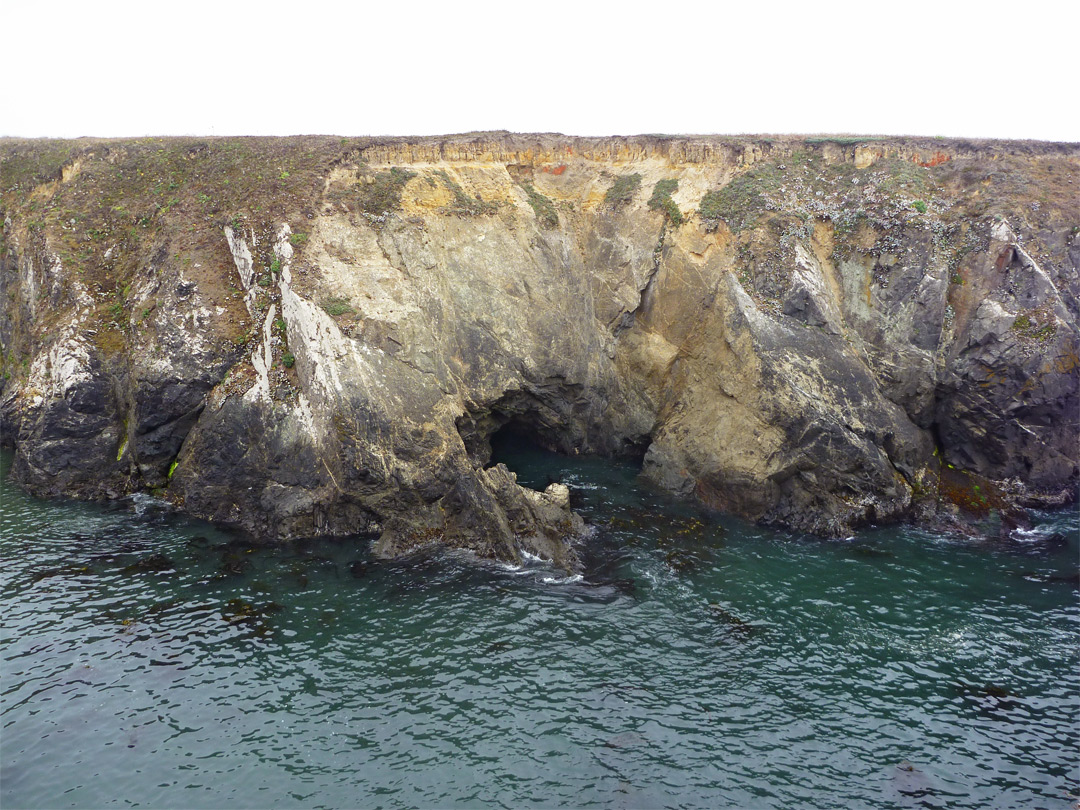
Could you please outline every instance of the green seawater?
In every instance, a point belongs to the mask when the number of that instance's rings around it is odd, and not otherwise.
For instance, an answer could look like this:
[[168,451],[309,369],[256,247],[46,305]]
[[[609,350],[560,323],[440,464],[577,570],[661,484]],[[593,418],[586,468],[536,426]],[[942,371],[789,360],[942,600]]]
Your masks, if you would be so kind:
[[1079,521],[1075,511],[1040,514],[1037,527],[1008,543],[985,544],[894,526],[836,542],[774,532],[678,503],[636,482],[634,469],[598,459],[566,459],[508,440],[496,450],[527,485],[568,482],[575,506],[596,529],[582,547],[584,578],[569,578],[537,560],[516,569],[442,551],[391,563],[372,559],[365,539],[329,540],[263,550],[141,497],[108,506],[32,499],[5,484],[0,492],[1,611],[0,808],[535,807],[646,808],[1072,808],[1080,788],[1080,606],[1077,595]]

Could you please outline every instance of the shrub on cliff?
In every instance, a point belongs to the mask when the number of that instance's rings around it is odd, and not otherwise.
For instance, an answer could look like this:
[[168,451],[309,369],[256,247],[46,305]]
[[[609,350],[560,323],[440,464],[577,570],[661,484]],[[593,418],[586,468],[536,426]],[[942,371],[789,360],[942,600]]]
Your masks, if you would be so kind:
[[359,207],[363,212],[377,216],[400,209],[403,190],[408,181],[417,175],[415,173],[398,167],[393,167],[389,171],[376,173],[372,181],[359,187]]
[[558,216],[551,199],[536,191],[531,182],[522,182],[521,186],[525,191],[528,197],[528,201],[534,212],[541,226],[545,228],[554,228],[558,226]]
[[723,209],[722,199],[719,191],[714,190],[706,193],[700,202],[698,211],[699,215],[703,220],[712,221],[717,221],[722,217]]
[[624,175],[616,178],[614,183],[605,194],[604,203],[614,208],[630,202],[640,186],[642,178],[639,173]]
[[453,203],[447,207],[446,212],[460,216],[492,215],[498,211],[498,203],[484,201],[478,196],[472,198],[467,195],[458,183],[453,180],[446,171],[440,169],[435,172],[454,197]]
[[648,202],[648,208],[655,210],[662,210],[674,226],[680,226],[684,220],[683,215],[671,196],[678,189],[678,180],[673,178],[659,180],[655,185],[651,196]]
[[703,221],[714,223],[722,218],[734,232],[754,226],[762,214],[769,209],[769,195],[780,194],[783,171],[776,163],[763,163],[736,177],[720,189],[707,192],[699,205],[698,213]]
[[338,296],[324,299],[322,307],[328,314],[334,317],[352,313],[355,311],[348,298]]

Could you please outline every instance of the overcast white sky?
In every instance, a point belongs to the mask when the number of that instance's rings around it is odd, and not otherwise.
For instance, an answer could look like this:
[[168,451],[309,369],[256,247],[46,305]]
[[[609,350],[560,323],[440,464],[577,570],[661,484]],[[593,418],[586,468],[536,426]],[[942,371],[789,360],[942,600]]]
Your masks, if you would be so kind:
[[887,4],[879,0],[802,2],[647,2],[591,3],[587,0],[384,2],[205,2],[0,0],[4,66],[0,135],[69,137],[187,134],[439,134],[492,129],[589,135],[652,133],[838,133],[973,136],[1079,141],[1077,33],[1080,23],[1077,0],[1027,0],[1021,3],[951,2]]

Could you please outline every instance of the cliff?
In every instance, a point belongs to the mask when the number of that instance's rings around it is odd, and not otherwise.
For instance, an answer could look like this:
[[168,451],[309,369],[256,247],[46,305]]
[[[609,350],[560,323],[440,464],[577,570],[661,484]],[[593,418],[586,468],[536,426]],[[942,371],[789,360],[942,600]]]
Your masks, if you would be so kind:
[[1024,506],[1068,502],[1077,486],[1080,146],[1065,144],[888,138],[571,137],[488,133],[441,138],[391,139],[285,138],[0,141],[2,440],[17,451],[12,476],[34,494],[102,498],[150,490],[198,516],[231,524],[267,540],[326,534],[371,533],[384,555],[436,541],[511,560],[524,549],[573,567],[572,537],[583,529],[558,484],[541,493],[521,488],[506,467],[490,464],[491,435],[508,424],[563,452],[637,457],[656,484],[751,519],[832,536],[873,521],[916,520],[964,531],[991,513],[1022,523]]

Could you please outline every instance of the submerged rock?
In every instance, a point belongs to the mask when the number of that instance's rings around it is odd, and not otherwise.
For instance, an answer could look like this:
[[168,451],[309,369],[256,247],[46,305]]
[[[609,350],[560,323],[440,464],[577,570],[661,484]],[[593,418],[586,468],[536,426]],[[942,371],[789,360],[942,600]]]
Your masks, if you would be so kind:
[[[1074,145],[901,139],[875,141],[873,149],[801,139],[643,138],[605,140],[501,134],[463,138],[402,140],[269,139],[239,151],[233,140],[75,141],[60,148],[11,139],[0,146],[3,171],[0,434],[16,451],[11,478],[35,494],[107,498],[151,490],[191,514],[234,527],[263,542],[320,536],[371,535],[377,555],[398,556],[435,543],[469,549],[483,557],[519,562],[525,552],[577,570],[581,523],[561,482],[534,492],[491,458],[491,437],[507,426],[554,450],[643,458],[643,475],[663,487],[753,520],[839,538],[860,524],[912,519],[961,531],[1000,511],[1020,526],[1023,506],[1069,502],[1077,483],[1079,245],[1075,203],[1080,153]],[[648,192],[662,182],[670,206],[650,209]],[[248,561],[230,552],[220,574],[241,574]],[[175,200],[163,206],[163,183],[177,183]]]
[[271,602],[256,605],[239,598],[234,598],[227,601],[222,610],[221,616],[224,621],[231,625],[245,627],[255,638],[264,638],[272,634],[272,628],[268,621],[269,616],[282,611],[283,607],[277,603]]
[[30,582],[35,583],[55,577],[62,578],[68,578],[81,576],[95,573],[93,569],[87,565],[72,564],[67,566],[34,571],[30,576]]
[[1026,572],[1016,575],[1026,580],[1039,583],[1070,586],[1075,589],[1080,589],[1080,572],[1065,574],[1048,574],[1040,572]]
[[676,573],[683,574],[687,574],[693,571],[698,567],[699,561],[698,557],[690,550],[683,548],[675,548],[665,553],[665,559],[667,563]]
[[866,559],[889,558],[894,558],[895,554],[891,551],[864,544],[856,544],[849,547],[849,550],[852,555]]
[[711,613],[723,627],[727,635],[741,641],[747,641],[762,632],[764,628],[744,620],[722,606],[717,604],[709,604],[709,609]]
[[160,553],[156,553],[140,559],[122,569],[122,573],[157,573],[175,570],[175,565],[169,558]]

